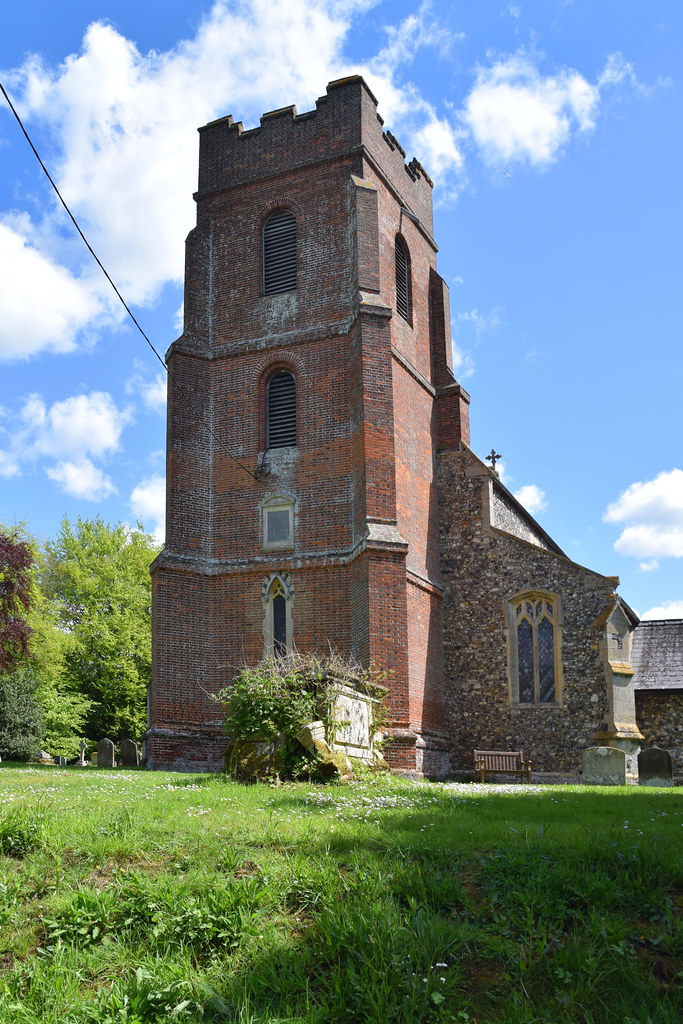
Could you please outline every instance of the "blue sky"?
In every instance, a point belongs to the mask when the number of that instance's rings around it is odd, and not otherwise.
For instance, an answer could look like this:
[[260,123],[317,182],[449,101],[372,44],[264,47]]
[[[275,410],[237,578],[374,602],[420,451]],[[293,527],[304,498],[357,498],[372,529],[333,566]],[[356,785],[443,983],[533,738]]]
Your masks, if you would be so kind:
[[[683,380],[681,278],[683,127],[681,92],[683,8],[678,0],[554,0],[409,3],[360,0],[310,0],[148,4],[75,0],[67,5],[28,0],[4,12],[0,49],[1,78],[74,214],[154,344],[162,354],[180,331],[184,237],[193,225],[198,126],[226,113],[253,126],[262,112],[292,103],[309,110],[330,80],[355,72],[367,76],[387,126],[434,177],[439,270],[450,285],[457,376],[472,395],[472,446],[482,458],[494,447],[503,454],[503,478],[572,559],[621,580],[620,593],[642,616],[683,617]],[[163,369],[126,317],[57,204],[4,101],[0,109],[0,523],[23,523],[38,537],[54,536],[62,517],[97,515],[162,531],[165,423]]]

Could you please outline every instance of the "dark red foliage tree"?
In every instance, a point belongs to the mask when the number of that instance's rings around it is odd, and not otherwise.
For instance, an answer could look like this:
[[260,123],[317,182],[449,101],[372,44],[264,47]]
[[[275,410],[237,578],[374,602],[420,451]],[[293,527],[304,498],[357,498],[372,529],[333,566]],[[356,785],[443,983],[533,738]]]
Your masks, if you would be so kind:
[[30,544],[19,540],[9,534],[0,532],[0,674],[10,673],[28,652],[28,642],[31,630],[26,618],[31,599],[31,586],[33,554]]

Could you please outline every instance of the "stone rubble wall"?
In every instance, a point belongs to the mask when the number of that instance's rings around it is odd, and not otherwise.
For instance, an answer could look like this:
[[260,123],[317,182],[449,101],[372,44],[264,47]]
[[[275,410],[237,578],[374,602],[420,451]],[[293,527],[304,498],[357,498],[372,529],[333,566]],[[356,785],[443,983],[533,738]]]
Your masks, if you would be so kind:
[[679,691],[672,692],[649,690],[636,690],[636,714],[638,724],[644,736],[643,748],[656,745],[668,750],[672,758],[674,776],[683,776],[683,692]]
[[[592,735],[605,725],[608,709],[604,667],[600,658],[598,617],[613,598],[614,580],[589,571],[561,555],[494,528],[484,511],[491,508],[492,474],[469,450],[439,456],[439,490],[441,521],[442,575],[445,589],[444,604],[445,692],[448,726],[452,746],[451,769],[458,772],[472,767],[473,749],[521,749],[537,772],[575,772],[580,768],[581,750],[593,744]],[[540,590],[558,595],[561,611],[563,688],[557,705],[513,705],[508,665],[507,608],[510,599],[527,590]]]

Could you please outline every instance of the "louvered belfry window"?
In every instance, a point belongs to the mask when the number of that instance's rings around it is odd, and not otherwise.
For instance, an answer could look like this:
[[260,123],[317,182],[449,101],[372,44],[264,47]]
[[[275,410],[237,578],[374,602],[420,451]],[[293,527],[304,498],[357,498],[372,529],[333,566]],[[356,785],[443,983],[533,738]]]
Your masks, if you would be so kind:
[[410,270],[410,264],[408,250],[402,238],[397,236],[395,242],[396,299],[396,308],[401,317],[410,323],[412,314]]
[[264,295],[272,295],[295,290],[297,285],[297,234],[296,219],[290,210],[276,210],[268,218],[263,227],[263,285]]
[[296,446],[296,396],[295,381],[293,375],[287,371],[280,371],[269,380],[267,391],[267,445],[268,449]]

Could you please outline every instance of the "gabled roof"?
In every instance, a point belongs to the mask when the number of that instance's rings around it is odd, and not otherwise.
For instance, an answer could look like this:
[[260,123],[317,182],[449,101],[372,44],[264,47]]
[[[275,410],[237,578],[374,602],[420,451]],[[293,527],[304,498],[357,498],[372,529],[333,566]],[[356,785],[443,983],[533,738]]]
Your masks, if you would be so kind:
[[631,663],[635,670],[634,685],[637,690],[683,690],[683,618],[669,620],[642,620],[633,633]]

